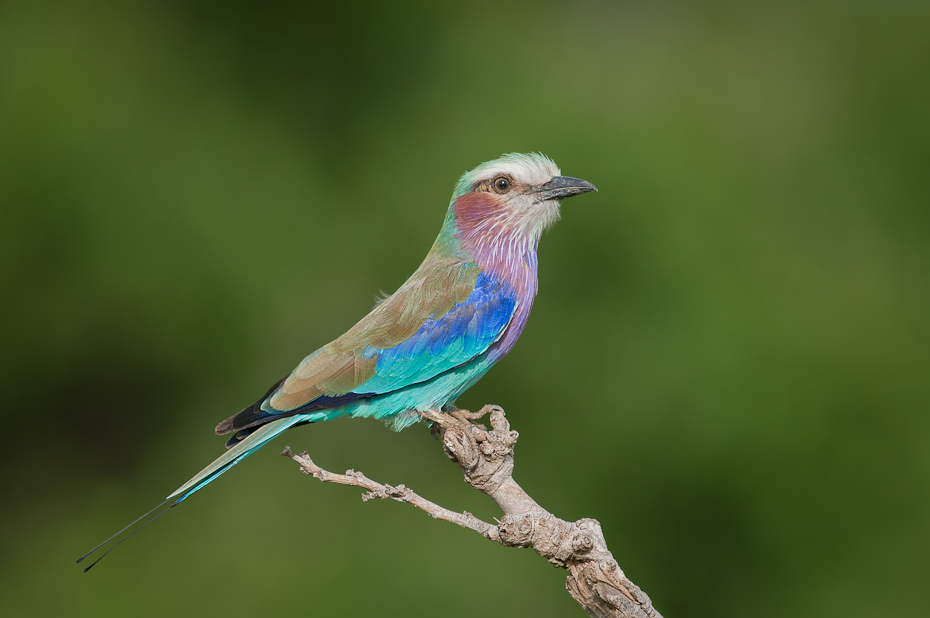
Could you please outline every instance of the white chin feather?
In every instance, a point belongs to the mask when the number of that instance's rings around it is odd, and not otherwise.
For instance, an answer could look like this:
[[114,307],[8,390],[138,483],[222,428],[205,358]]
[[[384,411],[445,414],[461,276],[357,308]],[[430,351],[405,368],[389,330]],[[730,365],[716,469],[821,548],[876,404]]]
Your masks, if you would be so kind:
[[532,235],[538,238],[546,229],[559,220],[560,216],[560,206],[558,201],[552,200],[529,205],[521,218],[521,223],[524,233]]

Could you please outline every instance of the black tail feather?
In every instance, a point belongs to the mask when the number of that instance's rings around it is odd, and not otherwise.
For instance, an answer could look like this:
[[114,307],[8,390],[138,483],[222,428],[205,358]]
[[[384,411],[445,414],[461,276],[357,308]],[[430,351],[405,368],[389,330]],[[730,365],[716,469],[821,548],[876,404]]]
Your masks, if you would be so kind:
[[[113,550],[121,544],[158,519],[176,505],[182,500],[175,500],[165,509],[147,521],[138,528],[117,542],[87,567],[83,569],[84,574],[88,571]],[[80,563],[101,548],[133,526],[150,515],[155,511],[162,507],[169,500],[167,499],[138,518],[79,558],[75,562]]]
[[[220,435],[260,425],[268,421],[269,414],[261,409],[262,404],[280,387],[287,378],[287,375],[271,387],[264,396],[253,404],[245,408],[238,413],[226,419],[217,425],[215,432]],[[229,444],[226,448],[230,448]]]

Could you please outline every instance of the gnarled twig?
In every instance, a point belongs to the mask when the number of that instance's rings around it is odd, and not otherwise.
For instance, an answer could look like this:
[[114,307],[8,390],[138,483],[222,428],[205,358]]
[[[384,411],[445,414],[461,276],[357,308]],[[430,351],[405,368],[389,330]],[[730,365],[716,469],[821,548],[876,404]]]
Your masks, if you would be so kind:
[[[609,551],[599,523],[592,518],[570,523],[556,517],[537,504],[513,479],[513,449],[519,434],[511,430],[502,408],[488,404],[478,412],[454,409],[447,412],[424,412],[421,416],[433,423],[433,429],[442,441],[446,455],[460,467],[468,483],[495,500],[505,514],[497,525],[489,524],[466,512],[457,513],[424,499],[403,485],[395,487],[374,482],[361,473],[350,470],[344,475],[331,473],[317,466],[306,454],[296,455],[287,447],[282,454],[298,461],[302,470],[322,481],[362,487],[369,492],[362,499],[389,498],[410,504],[425,511],[434,518],[451,522],[479,533],[484,537],[506,546],[531,548],[554,565],[569,571],[565,587],[592,617],[661,618],[647,595],[626,577]],[[475,421],[490,413],[490,430]]]

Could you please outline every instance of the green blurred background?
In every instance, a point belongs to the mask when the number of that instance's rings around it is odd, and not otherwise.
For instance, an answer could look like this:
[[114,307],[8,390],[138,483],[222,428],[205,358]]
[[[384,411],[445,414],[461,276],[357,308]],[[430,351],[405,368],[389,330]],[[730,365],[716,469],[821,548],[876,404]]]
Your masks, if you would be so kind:
[[541,242],[539,298],[516,350],[458,402],[465,407],[501,403],[519,432],[516,477],[539,502],[563,518],[597,517],[619,562],[666,616],[925,616],[930,556],[930,241],[930,9],[927,2],[876,0],[815,4],[799,1],[777,3],[597,2],[310,4],[306,3],[4,2],[0,5],[0,258],[3,406],[0,614],[7,616],[321,615],[583,616],[563,587],[564,575],[527,550],[506,549],[394,502],[361,503],[358,489],[319,485],[277,454],[286,443],[334,471],[354,467],[385,483],[405,483],[432,500],[488,518],[498,514],[490,501],[469,488],[423,425],[396,435],[374,421],[340,421],[291,431],[82,576],[73,559],[150,507],[222,451],[214,424],[254,400],[309,352],[341,333],[368,310],[379,290],[393,291],[419,263],[438,231],[455,179],[469,168],[510,151],[543,151],[568,174],[593,181],[601,192],[565,203],[561,222]]

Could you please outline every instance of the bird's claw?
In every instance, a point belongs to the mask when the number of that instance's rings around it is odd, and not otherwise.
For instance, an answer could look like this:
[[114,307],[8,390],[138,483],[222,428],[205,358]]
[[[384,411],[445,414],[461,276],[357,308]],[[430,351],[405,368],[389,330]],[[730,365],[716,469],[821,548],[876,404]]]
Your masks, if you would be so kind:
[[492,404],[487,404],[477,411],[473,412],[461,409],[454,409],[449,411],[449,415],[463,422],[473,422],[487,415],[498,411],[502,413],[503,409],[499,406]]

